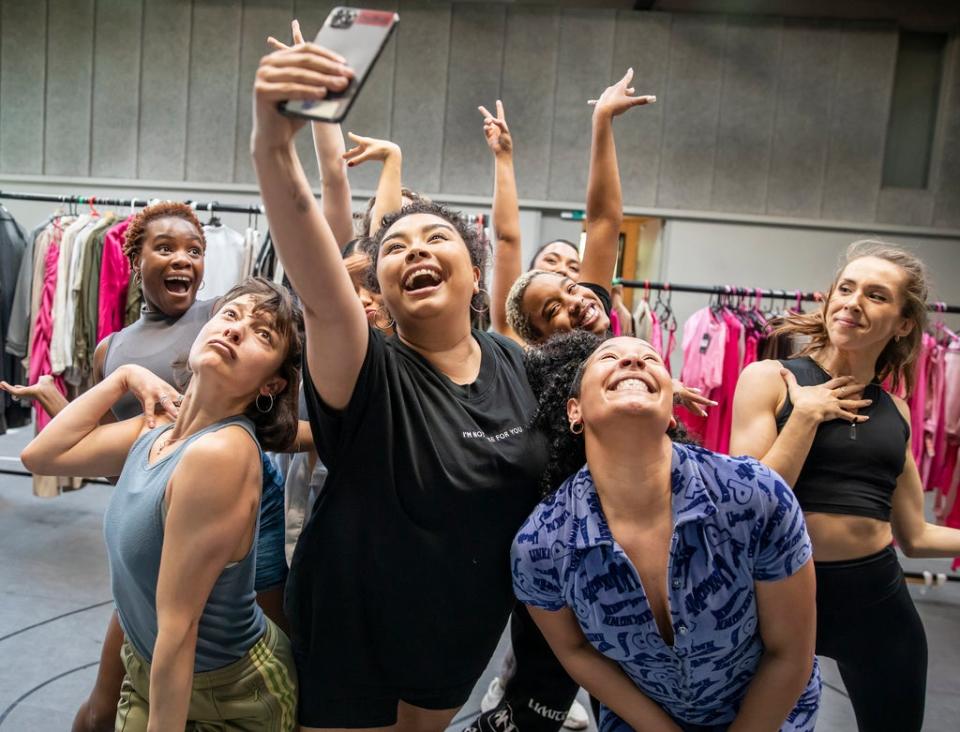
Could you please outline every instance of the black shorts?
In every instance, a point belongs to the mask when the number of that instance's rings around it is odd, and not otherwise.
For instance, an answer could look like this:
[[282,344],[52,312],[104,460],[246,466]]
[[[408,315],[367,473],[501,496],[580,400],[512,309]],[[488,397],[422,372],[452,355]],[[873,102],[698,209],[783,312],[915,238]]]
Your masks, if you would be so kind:
[[400,701],[421,708],[431,710],[459,709],[468,699],[474,687],[474,683],[441,689],[413,691],[394,689],[338,689],[333,693],[319,684],[301,676],[299,680],[299,724],[310,727],[333,728],[362,728],[391,726],[397,722],[397,706]]

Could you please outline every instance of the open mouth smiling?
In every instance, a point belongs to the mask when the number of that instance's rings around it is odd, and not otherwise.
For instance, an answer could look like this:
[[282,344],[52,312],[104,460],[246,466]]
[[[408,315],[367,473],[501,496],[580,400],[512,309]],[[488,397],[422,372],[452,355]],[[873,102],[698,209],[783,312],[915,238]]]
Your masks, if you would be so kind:
[[406,272],[402,280],[402,289],[407,292],[414,292],[426,290],[439,286],[443,281],[440,269],[434,266],[428,265],[420,265]]

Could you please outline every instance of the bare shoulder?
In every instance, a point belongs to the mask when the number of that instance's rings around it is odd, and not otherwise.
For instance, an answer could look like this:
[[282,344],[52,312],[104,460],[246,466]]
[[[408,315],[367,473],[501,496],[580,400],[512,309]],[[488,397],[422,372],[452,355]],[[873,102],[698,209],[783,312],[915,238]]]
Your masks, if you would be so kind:
[[887,392],[902,415],[909,425],[911,418],[910,409],[906,401],[901,397],[889,392]]
[[746,366],[739,376],[738,387],[748,387],[754,390],[770,391],[775,394],[786,388],[781,373],[782,365],[779,361],[768,359],[754,362]]
[[94,382],[98,383],[103,380],[106,357],[113,334],[107,336],[97,344],[94,352],[93,365]]
[[238,490],[258,489],[262,481],[261,473],[262,463],[256,442],[244,428],[238,425],[231,425],[202,436],[187,447],[172,477],[179,491],[190,491],[190,486],[203,486],[200,491],[214,499],[219,493],[219,498],[229,500],[236,498]]

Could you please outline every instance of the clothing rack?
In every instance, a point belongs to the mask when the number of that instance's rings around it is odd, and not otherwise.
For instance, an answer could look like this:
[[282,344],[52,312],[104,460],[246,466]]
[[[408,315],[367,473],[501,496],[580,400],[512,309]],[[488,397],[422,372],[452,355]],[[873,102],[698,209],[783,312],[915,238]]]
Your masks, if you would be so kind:
[[[678,292],[747,297],[779,299],[812,302],[817,302],[823,300],[824,294],[819,292],[807,292],[799,290],[789,290],[758,288],[751,288],[729,285],[695,285],[620,279],[616,277],[613,284],[631,288],[668,292]],[[960,305],[950,305],[940,302],[928,303],[928,310],[940,313],[960,313]]]
[[[0,191],[0,199],[40,201],[55,203],[82,205],[91,205],[99,204],[107,206],[140,207],[148,206],[153,199],[143,199],[135,198],[129,199],[72,195],[62,195]],[[210,212],[224,212],[254,214],[265,214],[263,204],[251,205],[221,203],[216,201],[200,202],[191,200],[186,202],[196,210]]]

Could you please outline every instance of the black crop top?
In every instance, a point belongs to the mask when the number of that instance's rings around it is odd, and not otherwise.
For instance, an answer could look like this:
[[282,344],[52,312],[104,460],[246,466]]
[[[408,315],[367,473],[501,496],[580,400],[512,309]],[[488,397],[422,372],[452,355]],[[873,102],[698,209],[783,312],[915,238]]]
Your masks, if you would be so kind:
[[[890,395],[876,382],[865,387],[864,398],[873,400],[872,404],[860,412],[871,418],[853,428],[848,421],[837,419],[820,424],[793,489],[803,511],[862,516],[886,521],[890,520],[893,493],[898,478],[904,469],[906,445],[911,430]],[[832,378],[809,357],[781,361],[782,365],[793,373],[801,386],[826,383]],[[793,410],[789,395],[776,418],[778,433],[782,430]]]

